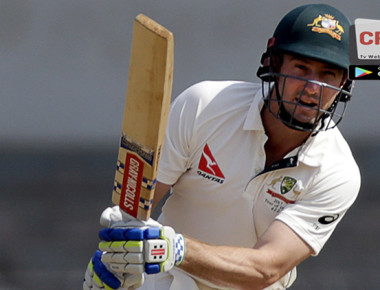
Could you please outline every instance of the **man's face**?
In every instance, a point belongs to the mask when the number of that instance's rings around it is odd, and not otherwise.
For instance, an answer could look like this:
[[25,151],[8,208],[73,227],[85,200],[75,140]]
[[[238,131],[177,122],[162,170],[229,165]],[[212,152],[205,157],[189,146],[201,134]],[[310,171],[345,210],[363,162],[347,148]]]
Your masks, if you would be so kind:
[[[330,107],[339,91],[319,84],[293,78],[280,76],[278,80],[279,90],[286,111],[294,117],[297,121],[305,123],[314,123],[322,114],[318,109],[326,110]],[[282,63],[279,69],[279,73],[318,82],[325,83],[334,87],[341,88],[344,83],[344,70],[326,63],[321,62],[298,56],[285,54],[284,53]]]

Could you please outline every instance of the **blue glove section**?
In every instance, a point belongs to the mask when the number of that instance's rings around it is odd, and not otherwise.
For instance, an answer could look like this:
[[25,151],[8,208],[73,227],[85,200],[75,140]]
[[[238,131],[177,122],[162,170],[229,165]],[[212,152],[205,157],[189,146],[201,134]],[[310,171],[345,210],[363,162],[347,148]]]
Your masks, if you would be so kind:
[[130,240],[139,241],[146,239],[160,239],[160,228],[156,227],[151,228],[144,229],[138,228],[132,228],[120,229],[106,228],[99,231],[99,239],[106,241],[126,241]]
[[144,232],[144,238],[147,239],[159,239],[161,234],[161,229],[157,227],[150,227],[152,228],[147,228]]
[[160,265],[158,264],[145,264],[145,272],[148,274],[156,274],[161,272]]
[[99,237],[101,240],[108,241],[139,240],[144,240],[144,230],[139,228],[116,229],[110,228],[106,228],[100,231],[99,232]]
[[121,282],[109,271],[107,269],[101,260],[102,252],[99,250],[97,250],[94,255],[92,259],[93,267],[94,271],[101,280],[103,283],[107,285],[113,289],[117,289],[121,286]]

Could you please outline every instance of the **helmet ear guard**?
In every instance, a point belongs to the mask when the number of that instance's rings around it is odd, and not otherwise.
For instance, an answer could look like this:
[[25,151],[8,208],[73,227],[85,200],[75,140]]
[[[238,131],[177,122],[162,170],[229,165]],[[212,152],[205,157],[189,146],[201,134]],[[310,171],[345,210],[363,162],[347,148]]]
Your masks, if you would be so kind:
[[[343,102],[347,102],[351,100],[352,96],[351,94],[354,84],[355,83],[351,80],[347,78],[347,79],[344,84],[342,88],[342,94],[339,100],[339,101]],[[348,94],[344,92],[348,92],[350,94]]]
[[262,54],[261,59],[260,61],[261,65],[258,69],[256,75],[264,82],[271,82],[275,80],[273,78],[269,73],[273,72],[272,55],[273,47],[275,43],[275,39],[276,38],[272,37],[268,39],[266,51]]

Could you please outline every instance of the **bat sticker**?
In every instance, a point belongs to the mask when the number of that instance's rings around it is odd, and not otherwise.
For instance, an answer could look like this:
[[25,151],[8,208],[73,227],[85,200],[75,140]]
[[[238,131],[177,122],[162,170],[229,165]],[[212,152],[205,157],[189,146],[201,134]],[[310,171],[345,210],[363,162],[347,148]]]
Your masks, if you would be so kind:
[[154,157],[154,151],[148,147],[142,144],[135,140],[131,137],[126,135],[122,135],[121,142],[120,146],[123,148],[136,153],[138,155],[151,166],[152,166]]
[[127,153],[125,165],[125,171],[121,194],[120,204],[120,208],[132,216],[136,216],[139,204],[141,191],[141,186],[143,178],[143,174],[144,164],[135,154],[131,153]]

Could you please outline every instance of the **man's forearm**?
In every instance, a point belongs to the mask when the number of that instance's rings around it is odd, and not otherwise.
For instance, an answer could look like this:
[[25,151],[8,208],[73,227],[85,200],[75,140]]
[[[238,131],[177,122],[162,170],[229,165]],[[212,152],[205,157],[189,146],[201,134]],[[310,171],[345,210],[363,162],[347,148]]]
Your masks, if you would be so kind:
[[243,248],[223,246],[214,246],[203,243],[190,238],[186,237],[186,256],[184,261],[180,268],[184,270],[190,274],[210,282],[217,286],[238,289],[262,289],[277,281],[280,277],[276,271],[271,271],[269,266],[263,263],[265,257],[260,257],[258,250],[247,248]]
[[313,249],[304,241],[289,227],[280,221],[275,220],[257,242],[253,248],[247,248],[223,246],[213,246],[188,238],[184,238],[187,242],[187,253],[181,268],[189,273],[212,283],[220,287],[227,287],[235,289],[262,289],[269,286],[277,281],[287,273],[313,253]]

